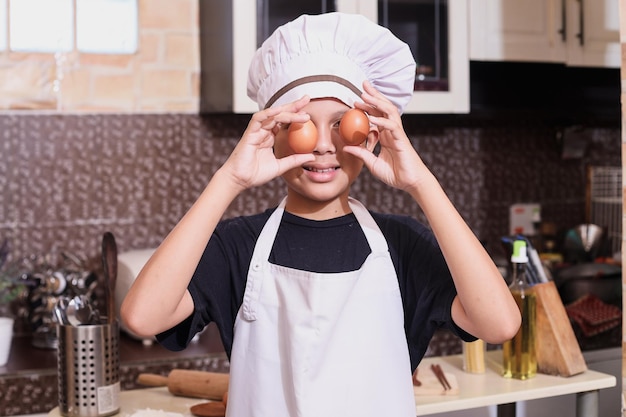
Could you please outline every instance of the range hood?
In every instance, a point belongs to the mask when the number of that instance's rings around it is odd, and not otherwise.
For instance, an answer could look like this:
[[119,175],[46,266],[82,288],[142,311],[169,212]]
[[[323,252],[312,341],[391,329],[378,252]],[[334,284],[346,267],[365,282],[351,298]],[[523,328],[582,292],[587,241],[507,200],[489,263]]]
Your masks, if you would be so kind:
[[598,121],[619,124],[621,119],[620,97],[621,89],[620,69],[602,68],[572,67],[560,64],[516,62],[494,62],[472,61],[470,65],[470,114],[476,116],[513,117],[538,117],[570,123],[584,123],[590,121]]

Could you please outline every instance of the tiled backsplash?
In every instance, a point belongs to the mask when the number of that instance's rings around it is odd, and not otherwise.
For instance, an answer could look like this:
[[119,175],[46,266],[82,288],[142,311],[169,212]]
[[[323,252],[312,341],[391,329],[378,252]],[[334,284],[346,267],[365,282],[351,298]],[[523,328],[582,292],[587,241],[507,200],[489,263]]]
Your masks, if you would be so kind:
[[[113,231],[120,251],[156,246],[194,201],[213,173],[229,155],[248,122],[246,115],[217,115],[205,116],[184,114],[126,115],[0,115],[0,239],[11,238],[14,258],[63,250],[90,257],[99,255],[102,232]],[[537,202],[542,204],[543,218],[565,228],[585,221],[585,169],[588,164],[620,166],[620,127],[593,128],[587,154],[583,159],[562,160],[557,128],[539,123],[491,124],[485,123],[429,123],[429,117],[407,115],[404,120],[406,129],[420,154],[436,175],[461,213],[483,241],[493,244],[508,231],[508,207],[515,202]],[[374,210],[419,215],[420,210],[407,194],[387,188],[364,171],[353,189],[353,195]],[[226,216],[254,213],[278,202],[284,192],[281,180],[247,192],[235,201]]]

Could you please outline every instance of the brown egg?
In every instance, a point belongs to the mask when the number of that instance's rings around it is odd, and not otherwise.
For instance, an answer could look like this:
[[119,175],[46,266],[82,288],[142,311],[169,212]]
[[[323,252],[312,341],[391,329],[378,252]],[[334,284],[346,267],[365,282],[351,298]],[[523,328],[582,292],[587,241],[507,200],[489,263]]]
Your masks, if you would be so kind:
[[347,111],[342,117],[339,128],[340,134],[345,142],[349,145],[359,145],[364,142],[370,129],[369,119],[365,112],[356,108],[354,108]]
[[310,120],[304,123],[291,123],[288,130],[288,143],[295,153],[311,153],[316,147],[318,135],[317,129],[314,123]]

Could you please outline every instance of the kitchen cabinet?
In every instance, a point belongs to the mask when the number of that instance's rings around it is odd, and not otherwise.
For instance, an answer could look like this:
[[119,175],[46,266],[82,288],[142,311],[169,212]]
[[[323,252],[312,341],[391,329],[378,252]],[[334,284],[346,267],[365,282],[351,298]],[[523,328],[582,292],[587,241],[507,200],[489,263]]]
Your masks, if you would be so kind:
[[486,61],[524,61],[562,63],[570,66],[603,67],[619,68],[621,64],[621,49],[619,41],[619,0],[527,0],[522,2],[515,0],[500,0],[494,1],[470,0],[469,10],[470,16],[470,59]]
[[417,64],[414,96],[405,109],[405,113],[469,113],[469,61],[467,40],[468,32],[468,23],[467,19],[468,7],[467,0],[355,0],[351,5],[355,8],[347,11],[363,14],[374,21],[388,28],[409,45]]
[[256,50],[275,28],[304,13],[315,14],[337,11],[362,14],[374,21],[388,27],[411,47],[414,56],[423,58],[423,62],[418,61],[414,96],[404,113],[469,113],[469,78],[467,0],[311,0],[295,2],[286,0],[233,0],[232,2],[200,1],[201,37],[201,111],[209,113],[225,112],[252,113],[258,110],[257,105],[246,95],[248,66]]

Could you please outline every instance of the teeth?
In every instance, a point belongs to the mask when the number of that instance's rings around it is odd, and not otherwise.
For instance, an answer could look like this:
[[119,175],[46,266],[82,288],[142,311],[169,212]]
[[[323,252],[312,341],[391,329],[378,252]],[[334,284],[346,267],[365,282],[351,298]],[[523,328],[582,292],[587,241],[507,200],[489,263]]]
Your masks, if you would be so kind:
[[318,169],[309,167],[306,167],[305,169],[312,172],[322,173],[326,173],[331,172],[335,170],[335,168]]

